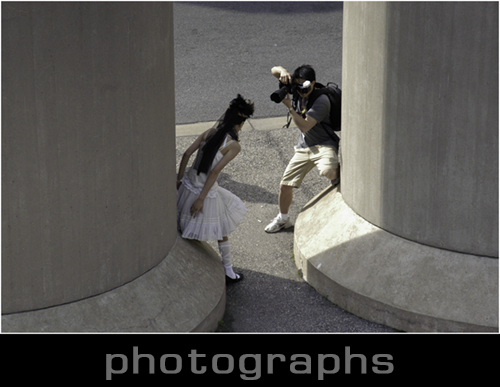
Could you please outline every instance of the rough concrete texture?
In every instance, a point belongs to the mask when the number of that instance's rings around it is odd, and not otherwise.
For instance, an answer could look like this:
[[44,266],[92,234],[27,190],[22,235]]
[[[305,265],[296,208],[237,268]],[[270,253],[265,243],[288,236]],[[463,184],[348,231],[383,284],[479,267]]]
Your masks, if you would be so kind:
[[2,331],[7,332],[200,332],[215,331],[224,314],[226,297],[225,274],[219,257],[211,247],[205,243],[184,240],[178,236],[174,246],[166,258],[158,265],[143,275],[129,283],[111,291],[83,300],[51,308],[2,316]]
[[419,244],[387,232],[366,221],[354,212],[344,201],[337,189],[327,188],[304,207],[296,221],[294,247],[295,261],[308,283],[334,303],[347,310],[366,319],[409,332],[479,332],[498,331],[498,260],[489,258],[458,253]]
[[170,204],[175,201],[175,125],[173,51],[173,15],[171,3],[144,3],[2,2],[2,313],[12,313],[49,307],[87,298],[115,288],[136,278],[161,262],[175,243],[176,218]]
[[357,213],[372,223],[399,236],[427,245],[474,255],[498,258],[498,2],[348,2],[344,4],[342,135],[343,163],[342,171],[344,200]]

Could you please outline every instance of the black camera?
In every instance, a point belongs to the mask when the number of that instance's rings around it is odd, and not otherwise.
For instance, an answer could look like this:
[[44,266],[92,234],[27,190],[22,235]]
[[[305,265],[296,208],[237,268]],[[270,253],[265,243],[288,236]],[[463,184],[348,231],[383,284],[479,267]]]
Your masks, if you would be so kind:
[[279,83],[279,89],[272,93],[270,97],[272,101],[276,103],[280,103],[284,99],[287,94],[292,94],[293,98],[292,99],[296,100],[298,96],[296,92],[300,92],[303,94],[307,94],[311,87],[311,82],[306,80],[303,84],[295,83],[287,84]]
[[297,88],[297,84],[294,83],[290,84],[283,84],[281,81],[279,84],[279,89],[272,93],[270,97],[272,101],[276,102],[274,103],[279,103],[285,98],[287,94],[294,94]]

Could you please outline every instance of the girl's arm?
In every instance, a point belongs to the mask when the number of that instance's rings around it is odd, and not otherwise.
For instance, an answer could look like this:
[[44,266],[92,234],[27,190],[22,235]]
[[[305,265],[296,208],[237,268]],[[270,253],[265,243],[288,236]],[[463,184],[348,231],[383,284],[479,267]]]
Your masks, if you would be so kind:
[[208,175],[207,179],[203,188],[197,200],[193,204],[191,208],[191,214],[195,219],[199,212],[203,212],[203,207],[204,201],[208,193],[216,181],[220,173],[227,164],[240,152],[241,148],[240,144],[238,142],[234,142],[224,149],[223,157],[211,171]]

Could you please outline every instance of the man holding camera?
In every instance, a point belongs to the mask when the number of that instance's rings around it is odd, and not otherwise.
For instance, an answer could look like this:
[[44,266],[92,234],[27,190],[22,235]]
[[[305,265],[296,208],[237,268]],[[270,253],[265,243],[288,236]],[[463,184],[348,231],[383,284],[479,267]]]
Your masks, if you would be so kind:
[[[316,85],[316,78],[314,69],[309,65],[301,65],[291,75],[287,70],[280,66],[273,67],[271,71],[274,76],[279,79],[281,88],[279,93],[273,93],[271,99],[276,102],[282,102],[287,108],[292,119],[300,131],[298,144],[295,148],[295,153],[288,165],[281,180],[279,196],[279,213],[265,229],[269,234],[291,227],[288,212],[293,199],[293,189],[300,187],[305,176],[314,166],[318,168],[320,175],[330,179],[333,185],[338,184],[340,171],[337,153],[339,144],[329,136],[323,125],[330,126],[330,101],[326,95],[321,95],[314,100],[312,106],[308,106],[308,99],[313,92]],[[292,101],[289,92],[293,94],[293,106]]]

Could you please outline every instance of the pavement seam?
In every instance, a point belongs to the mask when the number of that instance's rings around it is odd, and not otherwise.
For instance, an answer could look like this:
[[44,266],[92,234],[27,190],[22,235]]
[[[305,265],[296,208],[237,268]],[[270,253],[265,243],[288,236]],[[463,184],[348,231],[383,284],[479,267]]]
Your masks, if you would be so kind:
[[[246,132],[255,130],[262,131],[277,129],[281,128],[287,123],[287,116],[282,116],[280,117],[275,117],[261,118],[249,119],[247,125],[244,125],[242,132]],[[199,135],[214,125],[216,121],[208,121],[202,122],[176,125],[176,137],[190,136]],[[293,121],[289,127],[294,129]]]

